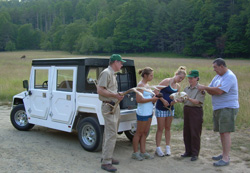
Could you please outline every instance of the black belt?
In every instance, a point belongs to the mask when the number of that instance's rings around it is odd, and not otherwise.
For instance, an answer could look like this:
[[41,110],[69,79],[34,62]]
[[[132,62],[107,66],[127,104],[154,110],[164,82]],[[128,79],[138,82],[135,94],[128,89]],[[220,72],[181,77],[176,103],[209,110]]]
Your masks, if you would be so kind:
[[110,101],[102,101],[103,103],[107,103],[113,105],[114,107],[115,103],[116,102]]

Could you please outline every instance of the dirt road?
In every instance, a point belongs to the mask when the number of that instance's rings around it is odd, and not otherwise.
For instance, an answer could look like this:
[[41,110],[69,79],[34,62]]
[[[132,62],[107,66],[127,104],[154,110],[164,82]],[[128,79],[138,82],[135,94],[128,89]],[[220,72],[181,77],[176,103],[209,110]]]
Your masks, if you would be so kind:
[[[27,132],[19,131],[12,126],[9,119],[10,107],[6,106],[0,106],[0,172],[13,173],[49,172],[57,173],[68,172],[73,173],[88,172],[86,173],[104,172],[100,167],[100,160],[101,152],[88,152],[82,149],[78,141],[76,133],[68,133],[37,126]],[[231,172],[233,173],[250,172],[250,156],[249,152],[250,134],[249,130],[234,133],[232,137],[233,141],[230,166],[220,168],[216,168],[212,166],[211,156],[219,153],[221,148],[218,134],[207,130],[203,130],[201,151],[199,159],[191,163],[190,158],[184,159],[180,157],[184,150],[182,138],[182,132],[173,131],[171,143],[172,151],[172,156],[162,158],[156,157],[152,160],[136,161],[131,159],[132,149],[132,145],[124,135],[119,135],[114,154],[114,157],[120,160],[120,165],[117,166],[119,172],[124,173],[139,172],[170,173],[209,172]],[[155,148],[154,132],[152,132],[147,139],[147,151],[153,155]],[[162,148],[164,145],[162,141]]]

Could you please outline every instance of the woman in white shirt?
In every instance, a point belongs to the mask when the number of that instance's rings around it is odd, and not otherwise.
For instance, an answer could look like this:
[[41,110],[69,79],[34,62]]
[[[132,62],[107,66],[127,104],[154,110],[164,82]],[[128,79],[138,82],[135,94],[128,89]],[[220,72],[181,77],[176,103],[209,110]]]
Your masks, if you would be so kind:
[[[144,159],[152,159],[153,157],[148,153],[147,153],[145,148],[146,144],[146,138],[149,131],[152,119],[153,113],[153,104],[159,99],[156,97],[151,93],[146,91],[140,90],[139,91],[143,94],[143,98],[140,94],[136,94],[136,100],[138,104],[136,113],[137,115],[137,128],[136,133],[133,138],[133,145],[134,153],[132,154],[132,158],[140,161]],[[140,74],[142,78],[140,82],[139,82],[137,86],[140,87],[146,87],[148,86],[148,82],[152,81],[153,77],[153,69],[149,67],[145,67],[144,69],[139,70],[139,74]],[[140,142],[140,153],[138,150],[138,145]]]

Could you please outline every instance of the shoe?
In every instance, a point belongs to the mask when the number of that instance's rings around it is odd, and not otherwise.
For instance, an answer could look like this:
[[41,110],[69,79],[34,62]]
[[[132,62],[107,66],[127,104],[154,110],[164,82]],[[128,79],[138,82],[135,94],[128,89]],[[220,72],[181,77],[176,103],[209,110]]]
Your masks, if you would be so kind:
[[[112,164],[117,165],[119,165],[119,161],[115,159],[112,158]],[[101,159],[101,163],[102,161],[104,159]]]
[[153,159],[155,158],[148,153],[146,152],[144,153],[140,153],[140,156],[145,159]]
[[190,160],[192,161],[196,161],[198,158],[198,156],[192,156]]
[[115,172],[118,170],[113,166],[111,165],[113,164],[103,164],[102,163],[101,168],[109,172]]
[[166,156],[170,156],[171,155],[170,146],[166,146],[166,151],[165,152]]
[[186,157],[191,157],[191,154],[189,154],[185,152],[185,153],[180,156],[185,158]]
[[216,161],[218,161],[222,159],[224,157],[221,155],[217,156],[213,156],[212,159]]
[[217,167],[221,166],[225,166],[229,165],[229,162],[230,161],[226,162],[221,159],[222,160],[220,160],[212,164]]
[[140,161],[144,160],[143,156],[142,158],[139,152],[136,152],[132,154],[132,158],[136,160]]
[[117,165],[119,165],[119,161],[115,159],[112,158],[112,164]]
[[164,157],[165,156],[161,149],[162,148],[158,148],[158,146],[155,152],[156,155],[160,157]]

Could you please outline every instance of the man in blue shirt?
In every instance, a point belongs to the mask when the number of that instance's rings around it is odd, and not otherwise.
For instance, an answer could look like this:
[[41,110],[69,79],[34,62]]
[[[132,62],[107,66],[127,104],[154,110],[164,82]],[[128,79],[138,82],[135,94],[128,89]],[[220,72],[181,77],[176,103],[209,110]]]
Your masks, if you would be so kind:
[[225,61],[221,58],[217,58],[219,59],[214,60],[213,65],[214,70],[217,74],[211,82],[209,86],[199,85],[198,88],[200,90],[206,90],[208,94],[212,95],[213,114],[214,130],[215,132],[219,132],[221,140],[222,146],[222,155],[212,157],[212,159],[218,161],[212,165],[217,166],[224,166],[229,165],[230,160],[229,155],[230,150],[231,146],[231,140],[230,133],[235,131],[235,122],[236,116],[238,112],[239,107],[238,96],[238,84],[237,79],[235,75],[231,70],[227,68]]

